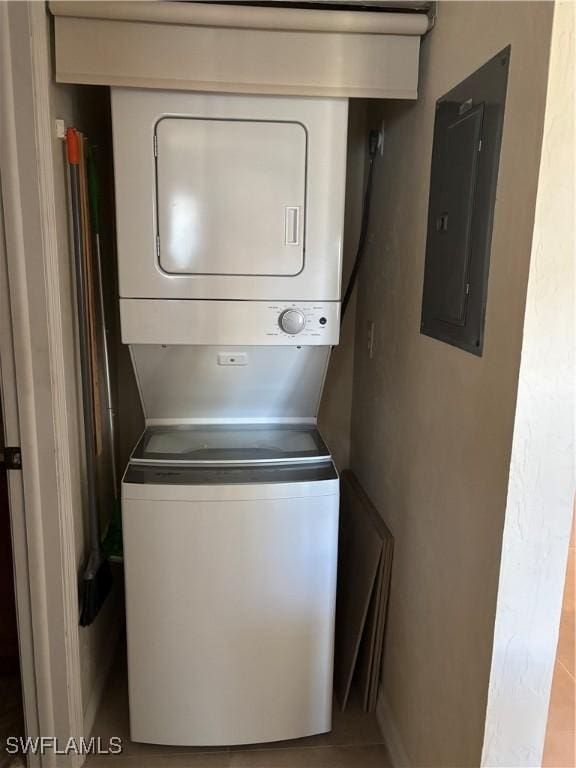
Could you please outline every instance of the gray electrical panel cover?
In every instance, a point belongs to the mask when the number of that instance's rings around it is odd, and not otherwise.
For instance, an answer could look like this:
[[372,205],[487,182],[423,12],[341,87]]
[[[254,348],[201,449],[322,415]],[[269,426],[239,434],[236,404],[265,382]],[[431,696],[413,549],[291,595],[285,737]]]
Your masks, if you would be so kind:
[[421,332],[478,355],[482,355],[492,227],[510,54],[509,46],[437,101],[434,131],[421,327]]

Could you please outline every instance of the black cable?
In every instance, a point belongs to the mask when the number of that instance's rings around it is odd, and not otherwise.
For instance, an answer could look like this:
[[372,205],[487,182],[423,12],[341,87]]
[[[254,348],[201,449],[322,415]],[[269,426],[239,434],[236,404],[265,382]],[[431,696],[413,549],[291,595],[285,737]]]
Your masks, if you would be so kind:
[[374,160],[379,147],[379,143],[382,139],[379,132],[371,131],[369,141],[369,166],[362,211],[360,232],[355,260],[341,306],[341,326],[342,326],[346,311],[354,289],[358,273],[363,259],[368,231],[369,218],[370,214]]

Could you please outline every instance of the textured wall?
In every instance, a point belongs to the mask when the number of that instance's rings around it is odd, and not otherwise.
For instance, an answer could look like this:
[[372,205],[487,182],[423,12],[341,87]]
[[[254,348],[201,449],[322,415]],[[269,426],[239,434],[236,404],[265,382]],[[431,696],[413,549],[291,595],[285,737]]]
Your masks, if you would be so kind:
[[575,312],[576,300],[574,264],[575,223],[574,90],[575,9],[573,2],[559,2],[555,7],[549,82],[528,289],[504,535],[483,758],[483,766],[519,767],[540,766],[548,713],[549,696],[555,658],[571,522],[574,485]]
[[[478,766],[481,758],[496,600],[534,212],[542,133],[553,4],[534,2],[440,2],[436,26],[423,42],[419,102],[376,105],[371,116],[374,125],[386,118],[385,154],[377,166],[369,252],[362,274],[358,304],[353,404],[351,464],[397,539],[383,671],[381,713],[396,756],[414,766]],[[509,43],[512,49],[492,248],[484,353],[481,359],[419,334],[434,110],[435,101]],[[375,321],[374,359],[366,353],[367,322]]]

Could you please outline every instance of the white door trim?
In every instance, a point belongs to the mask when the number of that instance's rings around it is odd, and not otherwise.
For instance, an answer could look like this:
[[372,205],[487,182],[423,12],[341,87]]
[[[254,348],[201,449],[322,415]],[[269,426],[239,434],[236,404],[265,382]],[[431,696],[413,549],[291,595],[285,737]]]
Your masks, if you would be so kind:
[[[70,469],[72,452],[69,436],[64,368],[64,353],[53,164],[54,149],[50,111],[51,73],[48,20],[43,2],[0,3],[0,28],[2,55],[0,165],[6,241],[6,260],[13,341],[19,437],[23,455],[22,496],[14,482],[10,484],[12,515],[23,517],[13,528],[15,553],[18,557],[17,589],[18,611],[25,617],[20,626],[22,662],[30,662],[28,651],[33,655],[34,686],[26,668],[24,679],[28,734],[67,738],[84,736],[83,729],[78,613],[77,572],[74,535],[74,501]],[[41,766],[57,766],[57,758],[52,753],[41,758]],[[73,756],[60,762],[79,766],[82,760]],[[2,358],[2,375],[10,371]]]
[[[8,487],[13,560],[17,613],[23,706],[27,734],[34,737],[40,734],[36,685],[35,664],[32,623],[32,608],[30,591],[29,568],[24,507],[24,492],[21,472],[9,472],[8,477]],[[20,446],[20,436],[14,355],[12,339],[12,326],[5,243],[5,236],[2,201],[0,195],[0,394],[4,425],[5,445]],[[29,759],[30,768],[39,765],[39,759]]]

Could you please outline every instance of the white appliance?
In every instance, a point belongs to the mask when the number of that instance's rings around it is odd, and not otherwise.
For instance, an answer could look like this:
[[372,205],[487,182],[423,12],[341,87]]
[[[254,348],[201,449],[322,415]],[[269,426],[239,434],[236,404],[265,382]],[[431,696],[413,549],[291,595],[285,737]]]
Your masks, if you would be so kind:
[[347,99],[227,95],[121,89],[112,89],[112,107],[120,290],[121,304],[139,299],[203,299],[337,301],[340,295],[347,128]]
[[131,736],[135,741],[185,745],[221,745],[275,741],[331,730],[333,644],[338,522],[338,477],[314,427],[254,427],[172,427],[147,430],[132,459],[123,482],[123,517],[125,549]]
[[346,100],[210,95],[113,89],[112,97],[122,340],[129,345],[147,426],[131,458],[122,483],[131,736],[136,741],[197,746],[265,742],[309,735],[330,730],[338,519],[338,476],[315,425],[331,347],[338,342],[347,116]]

